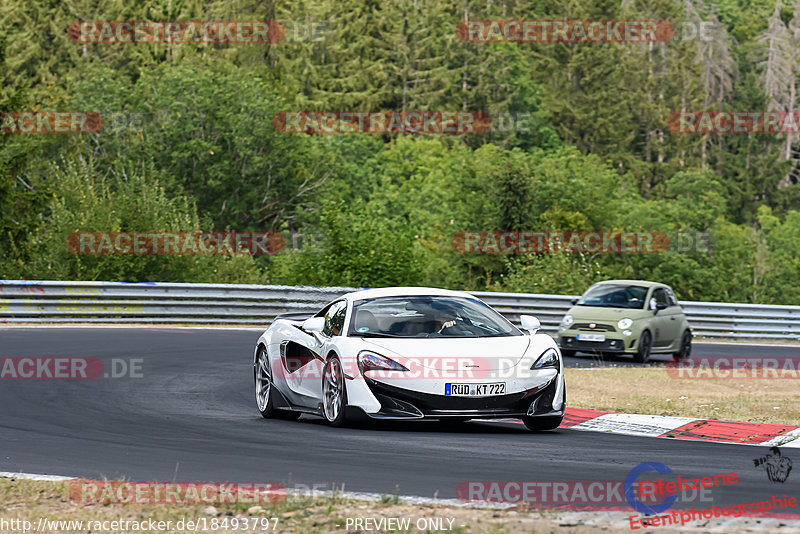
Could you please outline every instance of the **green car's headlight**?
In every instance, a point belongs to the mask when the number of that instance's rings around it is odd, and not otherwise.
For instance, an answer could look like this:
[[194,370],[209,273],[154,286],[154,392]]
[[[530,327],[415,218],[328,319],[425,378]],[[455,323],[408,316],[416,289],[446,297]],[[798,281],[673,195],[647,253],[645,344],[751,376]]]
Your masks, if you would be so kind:
[[633,320],[629,318],[623,318],[618,321],[617,326],[622,330],[628,329],[633,324]]

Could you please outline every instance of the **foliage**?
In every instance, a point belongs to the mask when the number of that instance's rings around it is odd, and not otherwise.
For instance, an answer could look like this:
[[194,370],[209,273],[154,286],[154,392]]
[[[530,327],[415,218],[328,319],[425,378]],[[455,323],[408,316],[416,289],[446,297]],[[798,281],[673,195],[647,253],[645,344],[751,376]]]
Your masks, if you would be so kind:
[[[684,299],[800,304],[800,149],[798,136],[763,134],[678,134],[667,129],[667,116],[675,110],[739,110],[798,109],[800,10],[786,1],[628,0],[509,0],[505,2],[421,0],[321,0],[317,2],[195,0],[99,1],[6,0],[0,7],[0,110],[94,110],[105,116],[104,128],[97,133],[66,135],[0,134],[0,275],[10,278],[244,282],[367,286],[419,284],[480,290],[580,293],[592,282],[610,277],[654,279],[670,283]],[[77,231],[193,231],[266,231],[324,235],[322,249],[283,252],[275,256],[80,256],[67,250],[66,237]],[[460,41],[455,29],[462,20],[507,19],[665,19],[676,25],[710,23],[710,41],[684,35],[659,43],[473,43]],[[275,113],[293,110],[466,110],[488,112],[494,119],[490,132],[469,135],[283,134],[272,125]],[[277,20],[289,30],[282,42],[255,44],[193,43],[82,44],[70,40],[67,28],[77,20]],[[453,247],[453,236],[462,231],[651,231],[669,234],[674,246],[655,254],[463,254]]]

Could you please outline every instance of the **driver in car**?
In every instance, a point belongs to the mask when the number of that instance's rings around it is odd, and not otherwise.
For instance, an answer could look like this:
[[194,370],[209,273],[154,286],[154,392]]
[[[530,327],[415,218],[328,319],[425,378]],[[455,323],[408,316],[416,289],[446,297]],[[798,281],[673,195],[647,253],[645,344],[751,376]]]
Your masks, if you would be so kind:
[[447,310],[436,310],[435,315],[435,319],[439,324],[438,329],[434,332],[440,334],[447,328],[455,326],[456,322],[455,315],[451,312]]

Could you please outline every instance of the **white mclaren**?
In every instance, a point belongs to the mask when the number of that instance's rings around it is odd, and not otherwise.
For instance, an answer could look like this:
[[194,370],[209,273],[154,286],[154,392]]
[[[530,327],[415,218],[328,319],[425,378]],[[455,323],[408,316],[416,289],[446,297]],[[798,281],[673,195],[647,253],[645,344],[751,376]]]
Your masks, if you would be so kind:
[[522,331],[483,301],[465,292],[416,287],[369,289],[345,294],[313,314],[290,314],[279,316],[258,340],[253,357],[256,405],[264,418],[296,419],[303,413],[321,416],[333,427],[360,420],[416,420],[465,421],[471,419],[521,419],[530,430],[549,430],[557,428],[564,417],[566,400],[563,363],[559,348],[550,336],[539,332],[540,322],[533,316],[521,315]]

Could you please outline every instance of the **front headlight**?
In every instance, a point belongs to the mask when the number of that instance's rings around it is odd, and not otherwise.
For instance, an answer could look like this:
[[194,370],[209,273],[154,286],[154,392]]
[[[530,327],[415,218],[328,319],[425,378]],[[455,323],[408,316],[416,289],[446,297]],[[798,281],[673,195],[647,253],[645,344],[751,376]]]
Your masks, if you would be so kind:
[[359,367],[362,373],[366,371],[374,370],[395,371],[408,371],[407,368],[391,359],[373,352],[368,351],[364,351],[358,354],[357,360]]
[[559,358],[557,350],[553,348],[550,348],[545,351],[542,354],[531,367],[532,370],[546,368],[558,368]]
[[563,317],[562,322],[563,324],[567,326],[571,325],[574,321],[574,319],[572,315],[568,314]]
[[618,321],[617,326],[622,330],[628,329],[633,323],[633,320],[629,318],[623,318]]

